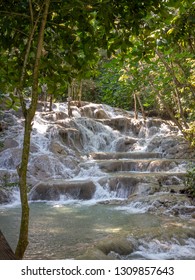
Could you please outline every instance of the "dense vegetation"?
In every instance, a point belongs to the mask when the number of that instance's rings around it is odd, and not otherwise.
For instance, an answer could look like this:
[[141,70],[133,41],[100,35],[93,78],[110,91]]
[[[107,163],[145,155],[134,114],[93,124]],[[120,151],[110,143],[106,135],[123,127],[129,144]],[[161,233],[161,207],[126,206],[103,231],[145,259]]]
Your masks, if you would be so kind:
[[[28,242],[28,220],[29,212],[27,198],[26,176],[32,126],[37,104],[39,98],[50,101],[66,100],[67,97],[74,99],[102,102],[128,109],[134,109],[137,118],[137,111],[141,110],[143,116],[151,113],[165,115],[172,119],[191,144],[195,146],[195,59],[194,55],[195,47],[195,3],[191,0],[176,1],[172,0],[153,0],[133,1],[125,0],[118,1],[104,0],[67,1],[59,0],[31,0],[27,1],[7,0],[0,0],[0,100],[4,107],[21,107],[25,120],[25,128],[22,160],[18,172],[20,180],[21,199],[23,207],[20,239],[16,251],[17,258],[22,258]],[[30,104],[27,99],[31,100]]]

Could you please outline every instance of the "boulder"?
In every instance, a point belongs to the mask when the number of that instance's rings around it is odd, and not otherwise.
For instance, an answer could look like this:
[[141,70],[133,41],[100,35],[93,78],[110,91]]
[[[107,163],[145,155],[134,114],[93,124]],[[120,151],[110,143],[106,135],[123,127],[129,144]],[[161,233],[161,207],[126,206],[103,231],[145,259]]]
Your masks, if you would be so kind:
[[94,246],[86,251],[87,252],[75,259],[80,260],[112,260],[117,259],[117,254],[122,255],[128,255],[132,253],[134,251],[135,247],[135,241],[132,241],[124,237],[113,237],[111,238],[106,238],[100,241]]
[[80,143],[80,134],[78,130],[74,128],[62,128],[60,129],[59,130],[59,134],[61,137],[64,143],[68,145],[79,143]]
[[94,118],[94,112],[97,108],[98,107],[94,104],[88,104],[80,108],[80,112],[82,117],[93,118]]
[[195,213],[194,211],[191,215],[192,218],[195,219]]
[[89,249],[82,255],[77,257],[76,260],[112,260],[115,258],[108,256],[102,252],[102,251],[94,247],[95,248]]
[[29,198],[32,200],[59,200],[63,195],[66,197],[74,199],[88,200],[92,198],[94,194],[96,189],[95,185],[92,181],[88,180],[76,180],[72,181],[58,180],[54,180],[52,181],[48,181],[39,183],[33,187],[29,194]]
[[99,109],[99,108],[95,110],[94,113],[94,117],[97,119],[109,119],[109,117],[106,112],[102,109]]
[[133,242],[132,242],[126,238],[118,238],[114,237],[116,238],[107,238],[99,242],[96,246],[99,250],[101,250],[104,254],[108,255],[110,252],[114,252],[119,254],[120,255],[127,255],[133,252],[134,250],[134,246]]
[[5,140],[3,145],[3,149],[13,148],[18,147],[18,142],[13,139],[9,138],[8,138],[6,139]]
[[3,204],[11,202],[10,201],[10,199],[9,194],[4,191],[5,190],[0,189],[0,204]]
[[49,146],[51,152],[55,154],[66,155],[67,155],[66,151],[65,150],[64,145],[63,147],[60,143],[52,141],[51,140],[50,146],[50,148]]
[[105,178],[101,178],[98,182],[102,187],[106,185],[108,187],[110,192],[114,192],[116,193],[116,197],[121,198],[126,198],[130,195],[136,192],[137,188],[137,185],[140,180],[136,178],[115,177],[113,177],[109,178],[103,177]]
[[1,167],[5,168],[6,169],[16,169],[19,164],[20,164],[21,160],[21,156],[22,152],[21,149],[17,148],[13,148],[11,149],[7,149],[2,151],[0,156],[1,160]]

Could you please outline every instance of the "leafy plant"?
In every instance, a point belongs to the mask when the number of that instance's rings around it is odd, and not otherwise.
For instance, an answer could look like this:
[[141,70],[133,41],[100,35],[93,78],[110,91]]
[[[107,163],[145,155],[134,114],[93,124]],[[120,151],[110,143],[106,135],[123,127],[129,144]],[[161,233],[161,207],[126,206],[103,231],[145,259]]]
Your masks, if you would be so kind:
[[187,187],[187,191],[188,195],[189,195],[194,198],[195,198],[195,165],[191,167],[187,172],[186,179],[185,183]]
[[5,175],[3,175],[0,179],[0,188],[4,189],[9,190],[13,188],[17,185],[18,185],[18,182],[10,182],[9,177],[6,173]]

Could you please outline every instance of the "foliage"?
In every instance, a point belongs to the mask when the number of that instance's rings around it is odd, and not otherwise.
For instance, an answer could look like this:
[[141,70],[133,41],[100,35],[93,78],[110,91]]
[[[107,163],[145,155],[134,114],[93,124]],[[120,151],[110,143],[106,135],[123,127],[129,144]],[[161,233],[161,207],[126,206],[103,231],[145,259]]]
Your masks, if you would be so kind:
[[3,175],[0,179],[0,188],[8,190],[10,190],[15,187],[18,186],[18,182],[10,182],[9,177],[9,176],[5,174],[6,175]]
[[195,121],[191,122],[190,121],[189,128],[185,130],[187,140],[190,142],[192,147],[195,147]]
[[110,59],[103,59],[99,66],[99,73],[95,79],[95,82],[97,89],[96,89],[98,93],[98,98],[97,102],[100,102],[108,104],[115,107],[120,107],[128,110],[132,108],[132,99],[130,95],[129,94],[129,87],[128,83],[123,83],[123,82],[119,80],[121,76],[121,71],[122,63],[117,57],[113,57]]
[[195,166],[192,166],[187,172],[186,179],[185,183],[186,183],[187,188],[187,192],[190,196],[195,197]]
[[133,109],[133,96],[138,96],[145,110],[158,112],[162,115],[166,114],[171,118],[188,140],[194,145],[195,96],[195,86],[194,82],[195,74],[195,59],[194,55],[195,39],[194,24],[195,10],[193,1],[182,1],[179,5],[177,1],[167,1],[166,6],[161,7],[161,12],[152,11],[146,15],[142,20],[142,28],[138,35],[132,34],[129,37],[129,42],[128,47],[119,50],[110,60],[103,61],[100,67],[100,74],[96,82],[101,101],[108,102],[112,105],[130,109]]

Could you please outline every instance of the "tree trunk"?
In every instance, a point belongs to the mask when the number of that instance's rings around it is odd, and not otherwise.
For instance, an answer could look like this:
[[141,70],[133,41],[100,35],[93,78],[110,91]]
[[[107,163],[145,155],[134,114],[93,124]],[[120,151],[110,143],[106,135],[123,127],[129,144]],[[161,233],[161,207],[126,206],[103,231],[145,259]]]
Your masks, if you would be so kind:
[[68,85],[68,96],[67,100],[68,106],[68,114],[69,118],[72,117],[71,103],[72,97],[71,98],[72,90],[72,86],[70,85]]
[[22,259],[26,249],[28,245],[28,239],[29,217],[29,208],[28,204],[27,187],[26,179],[27,173],[27,169],[29,156],[30,146],[30,136],[32,128],[31,121],[31,119],[28,111],[25,121],[24,137],[23,141],[22,160],[21,165],[18,170],[19,180],[20,191],[20,195],[22,210],[21,222],[19,239],[16,250],[15,254],[17,259]]
[[139,94],[135,93],[135,95],[137,99],[141,109],[142,115],[144,120],[146,120],[146,117],[143,105],[142,106],[141,100]]
[[180,118],[181,118],[186,129],[190,128],[189,127],[186,121],[184,114],[183,109],[180,98],[178,89],[177,88],[176,86],[175,91],[175,95],[177,103],[178,110]]
[[80,82],[78,96],[78,106],[80,107],[81,106],[82,94],[82,86],[83,84],[82,79]]
[[[44,0],[44,8],[39,34],[35,61],[33,75],[33,82],[32,89],[31,104],[29,109],[24,108],[24,101],[22,97],[20,99],[22,104],[25,120],[24,138],[23,143],[22,160],[20,165],[18,169],[19,180],[20,194],[22,210],[19,238],[15,253],[17,259],[22,259],[24,255],[26,249],[28,245],[28,239],[29,217],[29,210],[27,190],[27,184],[26,180],[27,174],[27,170],[30,148],[30,142],[32,126],[32,121],[34,117],[37,105],[38,97],[38,79],[40,62],[44,36],[44,32],[47,19],[48,11],[50,3],[50,0]],[[21,96],[21,90],[20,93]]]
[[134,115],[135,119],[138,119],[137,104],[137,100],[135,92],[133,95],[134,97]]
[[51,112],[52,111],[53,99],[53,94],[51,92],[50,96],[49,105],[49,111]]
[[163,105],[167,111],[172,120],[182,133],[184,136],[185,138],[186,134],[186,132],[185,134],[184,129],[182,125],[177,119],[172,111],[170,107],[164,100],[160,93],[158,93],[158,96],[161,101]]

